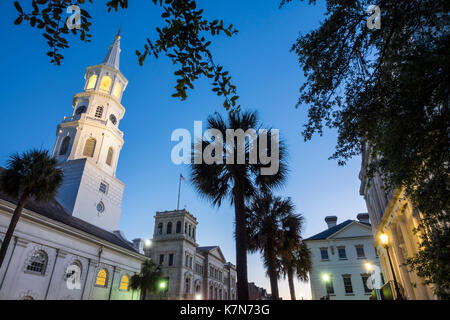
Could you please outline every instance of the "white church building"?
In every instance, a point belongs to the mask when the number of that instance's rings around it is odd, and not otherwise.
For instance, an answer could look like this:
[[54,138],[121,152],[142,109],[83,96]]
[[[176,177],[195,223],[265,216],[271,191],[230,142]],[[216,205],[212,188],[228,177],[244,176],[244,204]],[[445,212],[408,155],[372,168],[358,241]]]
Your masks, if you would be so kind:
[[[53,154],[64,171],[64,181],[55,200],[39,204],[32,200],[28,202],[18,223],[4,262],[0,270],[0,299],[139,299],[140,294],[129,289],[129,280],[132,275],[139,272],[141,264],[147,257],[118,230],[124,184],[115,177],[120,151],[124,143],[123,134],[119,128],[120,120],[124,117],[125,109],[120,102],[128,81],[119,70],[120,46],[120,36],[117,35],[102,63],[88,68],[85,75],[86,83],[83,91],[75,95],[72,103],[74,111],[59,124]],[[7,196],[0,191],[0,242],[4,237],[17,201]]]

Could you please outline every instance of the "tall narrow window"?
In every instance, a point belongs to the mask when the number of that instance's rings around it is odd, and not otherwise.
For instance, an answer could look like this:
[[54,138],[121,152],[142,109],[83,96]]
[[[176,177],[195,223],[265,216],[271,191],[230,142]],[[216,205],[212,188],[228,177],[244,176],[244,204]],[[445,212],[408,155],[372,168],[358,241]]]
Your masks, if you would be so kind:
[[181,233],[181,221],[178,221],[176,225],[176,231],[177,235],[179,233]]
[[106,160],[106,164],[110,166],[112,165],[112,161],[114,153],[114,151],[112,147],[111,146],[108,150],[108,152]]
[[107,286],[108,274],[107,270],[106,269],[102,269],[98,272],[96,280],[96,285],[98,286],[105,287]]
[[172,233],[172,222],[168,222],[167,227],[167,232],[165,233],[170,234]]
[[161,223],[158,224],[157,233],[158,235],[162,235],[163,229],[163,224]]
[[333,281],[333,277],[332,279],[331,275],[329,281],[326,281],[326,291],[328,295],[336,293],[334,291]]
[[102,118],[104,108],[102,107],[104,106],[98,106],[96,110],[95,117],[98,118]]
[[33,254],[28,262],[26,270],[34,273],[41,274],[45,274],[46,269],[48,260],[47,255],[44,251],[38,251],[34,253]]
[[100,85],[100,90],[104,92],[109,93],[111,88],[112,80],[109,76],[103,76]]
[[59,155],[65,155],[67,153],[70,141],[70,137],[69,136],[65,136],[63,140],[61,146]]
[[86,89],[94,89],[96,85],[98,76],[95,74],[93,74],[89,79],[88,84]]
[[128,291],[129,281],[129,279],[127,275],[123,275],[121,279],[120,286],[120,290]]
[[169,254],[169,260],[168,264],[169,266],[173,266],[173,264],[174,254]]
[[122,88],[119,82],[116,82],[113,92],[113,94],[118,100],[120,97],[120,96]]
[[93,138],[88,138],[86,141],[83,152],[83,156],[89,157],[93,157],[95,149],[96,144],[96,140]]
[[343,279],[345,291],[346,294],[352,294],[353,292],[351,277],[350,275],[343,275]]
[[361,275],[362,279],[364,290],[366,294],[369,293],[373,292],[372,291],[367,285],[367,282],[370,277],[370,275],[366,274]]
[[163,265],[164,261],[164,254],[160,254],[159,263],[161,265]]

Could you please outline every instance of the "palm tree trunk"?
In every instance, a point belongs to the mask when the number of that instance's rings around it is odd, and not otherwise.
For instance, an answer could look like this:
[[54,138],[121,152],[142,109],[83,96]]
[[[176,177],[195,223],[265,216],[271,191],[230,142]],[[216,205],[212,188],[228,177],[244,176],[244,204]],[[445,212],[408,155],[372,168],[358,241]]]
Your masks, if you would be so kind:
[[296,300],[295,292],[294,281],[293,270],[292,268],[288,268],[287,272],[289,288],[291,297],[291,300]]
[[267,266],[267,271],[269,276],[271,289],[272,299],[275,300],[279,300],[278,280],[278,276],[276,268],[275,263],[276,256],[274,254],[271,249],[268,249],[268,258],[269,260]]
[[236,225],[235,223],[236,245],[236,259],[237,281],[237,296],[238,300],[248,300],[249,298],[248,288],[247,267],[247,233],[245,219],[245,210],[244,195],[243,188],[236,184],[235,189],[235,217]]
[[21,215],[23,209],[29,198],[29,194],[23,194],[19,200],[19,201],[15,209],[5,236],[0,250],[0,269],[6,256],[7,250],[9,246],[9,244],[11,240],[16,226],[18,222]]

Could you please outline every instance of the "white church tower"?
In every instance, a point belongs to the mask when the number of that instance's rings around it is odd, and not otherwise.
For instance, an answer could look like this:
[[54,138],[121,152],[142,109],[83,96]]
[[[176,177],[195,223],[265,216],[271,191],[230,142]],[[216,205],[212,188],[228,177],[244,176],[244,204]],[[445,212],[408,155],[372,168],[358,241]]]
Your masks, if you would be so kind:
[[104,229],[111,231],[117,230],[121,213],[121,206],[124,184],[116,178],[116,172],[120,151],[124,143],[123,133],[119,128],[120,120],[124,117],[125,109],[121,103],[122,95],[127,85],[128,81],[119,70],[120,46],[120,35],[117,35],[102,63],[87,68],[85,76],[86,81],[83,92],[75,94],[72,101],[73,111],[72,116],[64,117],[57,129],[57,135],[53,155],[58,161],[64,172],[64,180],[56,198],[65,208],[72,215]]

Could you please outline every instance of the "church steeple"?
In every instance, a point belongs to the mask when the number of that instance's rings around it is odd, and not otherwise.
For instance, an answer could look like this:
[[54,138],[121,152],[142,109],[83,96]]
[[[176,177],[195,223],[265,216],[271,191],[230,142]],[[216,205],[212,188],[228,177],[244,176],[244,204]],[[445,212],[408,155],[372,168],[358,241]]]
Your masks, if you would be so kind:
[[119,32],[116,36],[114,41],[110,46],[108,51],[104,59],[103,60],[102,64],[113,68],[117,70],[119,70],[119,66],[120,54],[121,51],[120,46],[120,29]]
[[116,171],[120,152],[124,143],[123,133],[119,128],[121,120],[125,113],[125,109],[121,102],[123,94],[128,82],[124,75],[119,71],[120,43],[120,35],[118,34],[109,49],[103,63],[88,67],[85,74],[86,80],[83,91],[75,94],[72,100],[73,111],[58,126],[57,135],[53,155],[57,160],[64,171],[65,179],[57,195],[57,199],[70,214],[97,226],[111,231],[117,230],[121,212],[121,204],[124,184],[116,178]]

